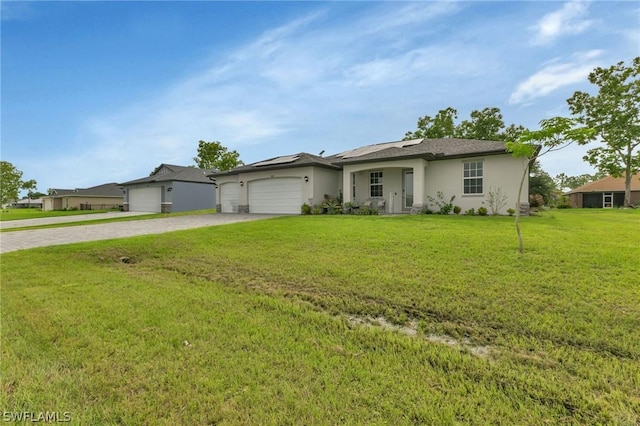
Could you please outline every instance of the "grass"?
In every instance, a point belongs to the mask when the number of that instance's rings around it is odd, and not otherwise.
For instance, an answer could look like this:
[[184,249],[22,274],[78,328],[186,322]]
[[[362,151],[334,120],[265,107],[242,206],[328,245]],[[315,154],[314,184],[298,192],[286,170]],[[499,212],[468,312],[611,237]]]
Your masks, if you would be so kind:
[[[166,213],[152,213],[135,216],[119,216],[115,213],[113,218],[81,220],[72,222],[56,223],[37,225],[8,228],[4,228],[0,229],[0,232],[13,232],[17,231],[41,229],[75,226],[116,222],[143,220],[161,218],[190,215],[211,214],[215,213],[216,209],[205,209],[201,210],[195,210],[182,212]],[[49,216],[34,216],[30,217],[24,217],[20,219],[28,218],[33,219],[43,217],[51,217]],[[105,211],[91,211],[94,212],[107,212]],[[42,212],[44,214],[51,213],[53,212]],[[57,215],[61,217],[66,215]]]
[[80,215],[102,213],[104,213],[115,210],[79,210],[57,211],[42,211],[41,209],[29,208],[14,208],[12,209],[4,209],[0,210],[0,221],[18,220],[65,216]]
[[[513,219],[499,217],[417,216],[375,217],[339,216],[289,217],[128,239],[36,249],[2,255],[2,406],[5,411],[69,411],[77,424],[417,424],[637,424],[640,419],[640,265],[636,257],[640,211],[569,210],[522,220],[526,253],[518,255]],[[355,324],[348,316],[378,318],[398,324],[418,324],[416,336]],[[432,336],[445,336],[460,345],[433,342]],[[474,355],[473,347],[488,348],[484,355]]]

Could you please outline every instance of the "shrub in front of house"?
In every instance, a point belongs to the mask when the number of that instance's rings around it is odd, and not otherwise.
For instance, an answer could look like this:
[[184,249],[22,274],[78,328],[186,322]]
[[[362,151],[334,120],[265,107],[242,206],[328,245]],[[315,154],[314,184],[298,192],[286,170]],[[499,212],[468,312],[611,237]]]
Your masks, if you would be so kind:
[[454,206],[453,211],[456,214],[460,214],[461,212],[461,207],[459,206]]
[[469,208],[471,209],[468,209],[465,213],[466,216],[475,216],[475,209],[473,208]]
[[542,195],[540,194],[531,194],[529,197],[529,201],[530,207],[535,208],[541,207],[544,206],[544,199]]
[[482,216],[486,216],[488,214],[488,210],[484,207],[479,207],[477,211],[478,215]]

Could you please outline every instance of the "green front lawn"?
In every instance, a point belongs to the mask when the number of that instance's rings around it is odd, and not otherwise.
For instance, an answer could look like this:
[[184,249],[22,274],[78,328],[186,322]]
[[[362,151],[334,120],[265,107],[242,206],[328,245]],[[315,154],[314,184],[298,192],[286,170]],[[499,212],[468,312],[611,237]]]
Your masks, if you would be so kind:
[[57,211],[42,211],[41,209],[27,208],[12,208],[10,209],[4,209],[0,210],[0,221],[4,221],[28,219],[33,219],[49,217],[79,215],[101,213],[103,213],[114,210],[79,210]]
[[29,250],[2,255],[2,407],[6,412],[70,411],[73,422],[85,424],[430,424],[637,424],[640,420],[640,299],[638,249],[640,210],[568,210],[522,219],[526,253],[518,254],[513,218],[449,216],[318,216],[288,217],[119,240]]

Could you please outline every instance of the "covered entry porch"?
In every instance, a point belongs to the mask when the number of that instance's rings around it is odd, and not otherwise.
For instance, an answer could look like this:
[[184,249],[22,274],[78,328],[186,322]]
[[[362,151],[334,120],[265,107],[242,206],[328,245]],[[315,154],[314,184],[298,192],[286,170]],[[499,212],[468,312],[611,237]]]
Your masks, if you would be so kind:
[[381,213],[415,213],[420,211],[425,203],[425,170],[428,162],[420,158],[415,159],[371,163],[347,164],[343,165],[343,199],[345,203],[350,202],[355,206],[370,204],[372,208],[378,208]]

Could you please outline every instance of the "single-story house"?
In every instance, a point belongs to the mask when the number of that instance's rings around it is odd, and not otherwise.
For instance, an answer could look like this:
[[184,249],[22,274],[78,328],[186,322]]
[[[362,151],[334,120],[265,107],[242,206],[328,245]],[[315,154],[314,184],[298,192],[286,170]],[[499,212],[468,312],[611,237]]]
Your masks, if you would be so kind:
[[[500,191],[506,198],[506,204],[499,213],[506,213],[506,209],[516,207],[517,194],[521,176],[529,165],[526,159],[513,157],[506,149],[504,142],[444,138],[440,139],[417,139],[369,145],[346,151],[327,157],[322,157],[306,153],[282,156],[246,165],[224,172],[214,171],[207,176],[215,179],[219,212],[300,214],[303,202],[312,205],[320,203],[328,196],[358,205],[369,205],[384,213],[417,213],[426,207],[437,210],[435,203],[440,192],[446,201],[455,196],[454,205],[460,206],[463,211],[484,206],[488,209],[487,198],[489,193]],[[521,198],[521,209],[528,210],[528,189],[525,184]]]
[[[586,184],[567,193],[571,207],[578,208],[605,208],[620,207],[624,205],[625,185],[625,177],[616,178],[610,176],[605,178],[592,182]],[[631,177],[631,196],[630,201],[632,205],[640,202],[640,172]]]
[[10,205],[14,208],[42,208],[42,204],[43,202],[41,198],[35,199],[30,199],[26,197],[13,203]]
[[213,183],[209,178],[205,176],[206,171],[195,167],[190,167],[167,164],[161,164],[147,177],[126,182],[120,184],[124,193],[124,200],[123,205],[125,211],[158,212],[169,213],[205,209],[213,209],[216,205],[215,200],[216,195]]
[[119,185],[115,183],[108,183],[88,188],[64,189],[51,189],[48,195],[42,197],[43,211],[76,209],[81,210],[90,210],[117,209],[121,207],[123,202],[123,192]]

